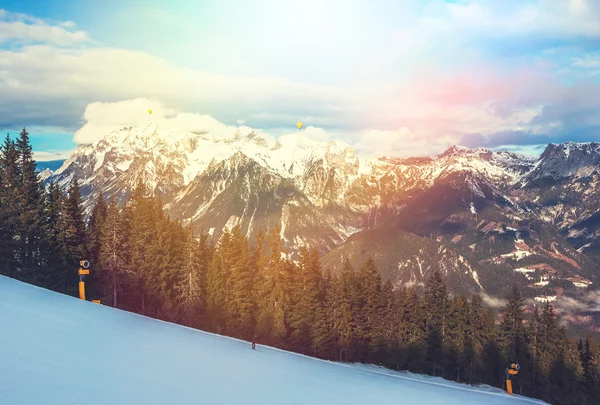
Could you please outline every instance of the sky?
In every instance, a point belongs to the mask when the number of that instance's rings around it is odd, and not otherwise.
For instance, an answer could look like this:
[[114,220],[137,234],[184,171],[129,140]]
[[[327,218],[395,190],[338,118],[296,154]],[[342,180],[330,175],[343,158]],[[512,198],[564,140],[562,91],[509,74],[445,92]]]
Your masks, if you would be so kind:
[[16,134],[24,125],[29,129],[37,160],[53,160],[67,155],[77,144],[93,142],[112,129],[143,122],[150,108],[157,119],[166,119],[191,131],[218,123],[227,127],[246,125],[274,136],[294,132],[296,121],[301,121],[321,139],[342,139],[363,155],[411,156],[438,153],[455,144],[539,154],[548,142],[600,140],[600,0],[343,0],[217,0],[0,0],[0,130]]

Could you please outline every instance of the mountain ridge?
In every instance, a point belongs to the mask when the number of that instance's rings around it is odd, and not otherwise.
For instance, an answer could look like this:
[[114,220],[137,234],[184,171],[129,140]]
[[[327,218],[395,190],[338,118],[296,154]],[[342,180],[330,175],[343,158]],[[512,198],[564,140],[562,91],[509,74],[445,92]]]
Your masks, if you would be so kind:
[[[111,132],[93,144],[80,146],[47,181],[55,180],[63,188],[78,179],[88,214],[98,194],[123,204],[137,183],[141,180],[151,192],[161,196],[167,212],[202,233],[210,233],[216,240],[223,230],[239,225],[249,238],[259,230],[279,226],[281,238],[293,252],[305,245],[317,247],[322,255],[334,256],[347,249],[345,243],[351,235],[369,231],[376,239],[380,228],[393,229],[415,235],[411,241],[427,250],[431,240],[448,254],[439,260],[456,278],[455,286],[465,278],[458,273],[466,268],[478,270],[478,279],[470,275],[467,290],[501,295],[512,281],[520,284],[534,296],[577,295],[582,290],[565,280],[582,279],[594,286],[598,284],[600,248],[595,241],[600,235],[600,200],[594,191],[600,183],[600,144],[586,143],[550,144],[538,158],[502,151],[454,146],[435,156],[404,158],[384,157],[360,158],[352,147],[339,140],[320,141],[311,139],[300,131],[274,139],[242,126],[228,136],[168,130],[155,125],[143,127],[127,127]],[[381,272],[395,277],[394,282],[422,282],[424,273],[417,276],[417,267],[406,265],[402,277],[392,271],[389,262]],[[375,252],[378,241],[365,238],[362,248]],[[583,205],[568,194],[583,198]],[[450,270],[450,257],[456,264]]]

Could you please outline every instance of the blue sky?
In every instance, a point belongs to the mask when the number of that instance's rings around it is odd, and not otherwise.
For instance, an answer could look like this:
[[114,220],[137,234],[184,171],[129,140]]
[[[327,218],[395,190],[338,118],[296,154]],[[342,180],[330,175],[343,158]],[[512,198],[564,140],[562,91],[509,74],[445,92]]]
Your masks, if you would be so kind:
[[190,129],[215,123],[207,115],[225,126],[247,125],[276,136],[291,130],[298,119],[317,129],[319,139],[341,138],[366,155],[391,154],[403,156],[438,152],[453,144],[493,147],[535,153],[547,142],[600,140],[600,2],[593,0],[515,0],[407,1],[317,0],[196,1],[32,0],[0,2],[0,76],[0,129],[16,133],[24,125],[29,128],[39,159],[52,159],[73,149],[77,143],[93,142],[113,127],[134,125],[147,118],[138,113],[154,107],[157,117],[179,117],[170,121]]

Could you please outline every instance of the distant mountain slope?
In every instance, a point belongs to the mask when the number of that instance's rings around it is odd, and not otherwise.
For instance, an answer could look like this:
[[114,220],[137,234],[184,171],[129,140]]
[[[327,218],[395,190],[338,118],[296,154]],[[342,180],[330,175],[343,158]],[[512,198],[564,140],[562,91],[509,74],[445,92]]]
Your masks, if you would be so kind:
[[420,237],[416,235],[399,230],[392,226],[379,226],[375,228],[362,231],[351,236],[341,245],[324,256],[322,260],[323,267],[331,270],[335,273],[340,273],[347,258],[355,269],[359,269],[371,256],[384,280],[390,279],[395,286],[410,285],[423,285],[437,269],[441,271],[449,288],[453,291],[469,293],[486,291],[477,273],[482,269],[476,264],[471,264],[466,258],[455,251],[432,239]]
[[524,201],[528,210],[539,219],[553,226],[566,236],[574,247],[590,256],[600,263],[600,244],[597,240],[600,236],[600,143],[567,143],[558,145],[550,144],[541,156],[534,169],[521,180],[521,187],[516,189],[512,194]]

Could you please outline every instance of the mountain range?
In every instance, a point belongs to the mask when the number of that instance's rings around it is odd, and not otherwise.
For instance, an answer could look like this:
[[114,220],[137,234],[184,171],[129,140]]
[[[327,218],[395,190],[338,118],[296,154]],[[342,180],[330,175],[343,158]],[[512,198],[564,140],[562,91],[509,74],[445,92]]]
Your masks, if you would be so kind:
[[42,177],[66,189],[75,179],[79,182],[87,214],[99,194],[123,204],[138,182],[143,182],[150,191],[160,196],[169,215],[216,239],[226,229],[239,224],[250,239],[260,230],[279,225],[282,238],[293,253],[304,244],[317,248],[323,256],[323,265],[336,273],[347,259],[359,267],[369,256],[373,257],[383,278],[390,279],[396,285],[421,285],[435,269],[442,271],[451,291],[503,296],[513,284],[520,285],[526,296],[542,301],[585,296],[600,284],[600,143],[575,143],[549,144],[539,158],[481,148],[471,149],[455,146],[436,156],[405,158],[360,158],[352,147],[341,141],[316,141],[299,132],[273,139],[242,126],[226,138],[203,132],[181,132],[150,125],[145,127],[126,127],[107,134],[93,144],[80,145],[57,171],[44,171]]

